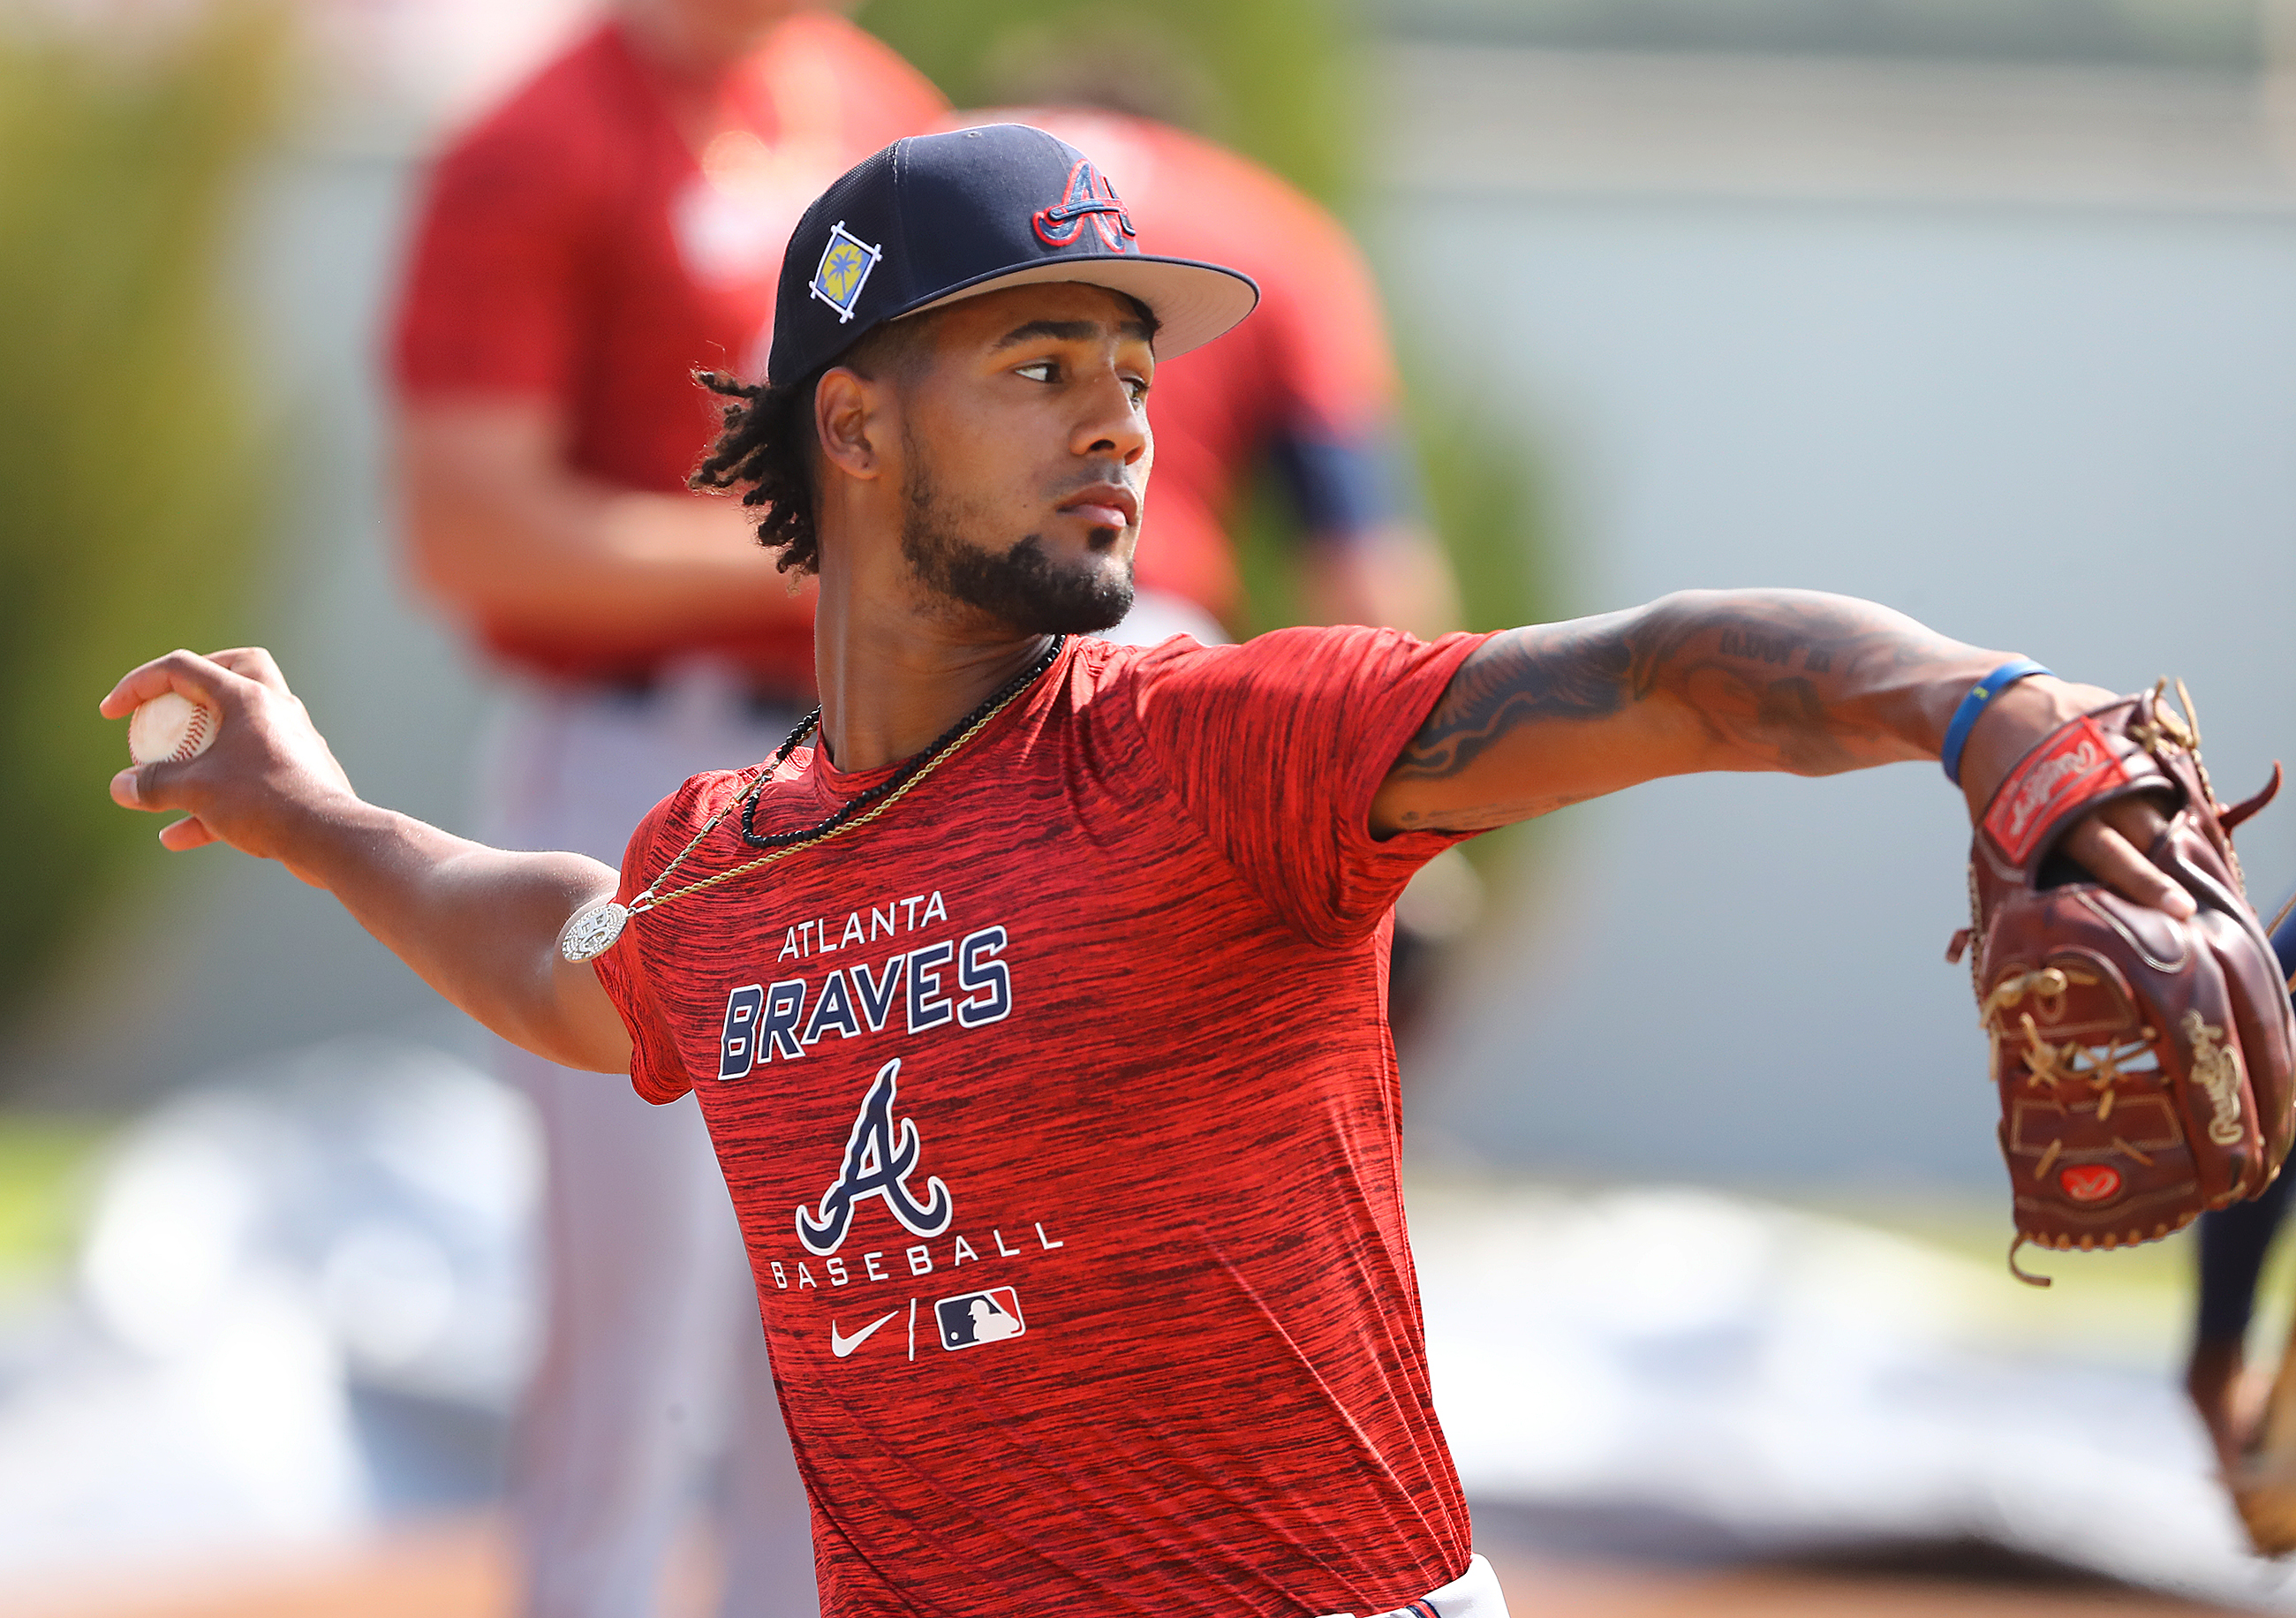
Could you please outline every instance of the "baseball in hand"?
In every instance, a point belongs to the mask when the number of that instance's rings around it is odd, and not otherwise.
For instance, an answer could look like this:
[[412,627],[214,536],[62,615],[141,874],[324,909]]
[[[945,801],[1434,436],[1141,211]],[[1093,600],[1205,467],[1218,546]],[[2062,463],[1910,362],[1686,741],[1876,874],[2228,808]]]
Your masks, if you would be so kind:
[[192,760],[206,751],[214,740],[220,721],[213,709],[170,691],[150,700],[138,706],[129,719],[127,739],[131,762],[138,766],[162,761],[177,762]]

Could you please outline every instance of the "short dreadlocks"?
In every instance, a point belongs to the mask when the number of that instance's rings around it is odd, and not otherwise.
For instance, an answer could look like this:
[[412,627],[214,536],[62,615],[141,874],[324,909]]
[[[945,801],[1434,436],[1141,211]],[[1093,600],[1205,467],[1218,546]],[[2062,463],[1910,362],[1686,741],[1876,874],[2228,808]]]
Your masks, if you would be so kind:
[[792,382],[749,384],[721,372],[697,372],[696,382],[732,401],[723,408],[721,431],[688,482],[695,489],[742,489],[742,505],[760,510],[756,534],[761,546],[780,552],[776,569],[805,574],[819,571],[815,456],[818,448],[813,409],[817,385],[829,368],[844,367],[871,378],[889,370],[905,370],[921,352],[931,316],[911,316],[878,326],[836,359]]

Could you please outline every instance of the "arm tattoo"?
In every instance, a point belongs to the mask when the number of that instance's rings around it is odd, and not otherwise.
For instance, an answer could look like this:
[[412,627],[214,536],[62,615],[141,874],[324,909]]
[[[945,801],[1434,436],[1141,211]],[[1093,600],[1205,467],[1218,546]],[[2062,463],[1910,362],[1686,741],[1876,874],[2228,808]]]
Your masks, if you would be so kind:
[[[1561,625],[1534,627],[1496,637],[1467,659],[1394,768],[1394,780],[1435,781],[1458,776],[1485,752],[1532,726],[1611,719],[1652,699],[1667,701],[1709,743],[1695,768],[1772,768],[1816,776],[1913,755],[1908,738],[1924,739],[1918,694],[1932,681],[1953,677],[1972,653],[1894,612],[1850,598],[1790,591],[1686,592],[1639,610]],[[1548,793],[1406,818],[1413,823],[1483,827],[1543,813],[1577,798]]]
[[1521,724],[1539,720],[1593,718],[1613,713],[1625,704],[1633,654],[1620,625],[1604,619],[1560,628],[1550,643],[1534,645],[1510,637],[1491,641],[1463,662],[1425,723],[1398,759],[1396,770],[1418,779],[1455,776],[1499,737]]

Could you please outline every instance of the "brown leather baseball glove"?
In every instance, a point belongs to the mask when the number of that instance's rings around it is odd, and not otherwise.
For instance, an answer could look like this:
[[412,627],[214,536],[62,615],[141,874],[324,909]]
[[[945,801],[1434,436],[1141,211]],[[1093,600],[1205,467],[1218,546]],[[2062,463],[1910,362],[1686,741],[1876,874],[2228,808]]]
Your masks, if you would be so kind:
[[[2232,809],[2218,803],[2200,758],[2189,698],[2178,685],[2182,714],[2164,702],[2165,681],[2152,693],[2123,698],[2058,727],[2026,755],[1997,789],[1972,840],[1972,931],[1956,934],[1950,961],[1975,937],[1972,980],[2003,1110],[1998,1135],[2013,1186],[2012,1271],[2036,1285],[2049,1284],[2016,1268],[2016,1247],[2108,1248],[2165,1237],[2205,1211],[2256,1195],[2274,1179],[2291,1142],[2296,1022],[2267,938],[2248,901],[2228,834],[2277,792],[2279,766],[2261,793]],[[2130,794],[2155,795],[2169,825],[2145,853],[2198,903],[2189,921],[2128,900],[2095,881],[2057,850],[2064,833],[2097,807]]]

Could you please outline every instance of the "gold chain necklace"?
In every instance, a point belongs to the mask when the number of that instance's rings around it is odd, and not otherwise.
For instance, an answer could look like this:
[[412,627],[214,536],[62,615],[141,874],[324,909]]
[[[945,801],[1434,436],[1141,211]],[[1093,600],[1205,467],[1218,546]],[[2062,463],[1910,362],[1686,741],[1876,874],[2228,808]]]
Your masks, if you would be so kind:
[[594,960],[613,947],[631,918],[724,883],[865,825],[890,809],[1016,700],[1057,660],[1067,637],[1056,636],[1036,661],[937,741],[914,766],[890,784],[873,803],[848,818],[843,810],[796,842],[780,846],[718,875],[663,892],[663,885],[702,842],[736,809],[743,809],[745,827],[752,822],[756,804],[767,782],[803,738],[817,727],[821,711],[817,707],[734,799],[715,814],[644,891],[624,905],[612,899],[596,900],[577,911],[562,930],[558,944],[563,958],[576,965]]

